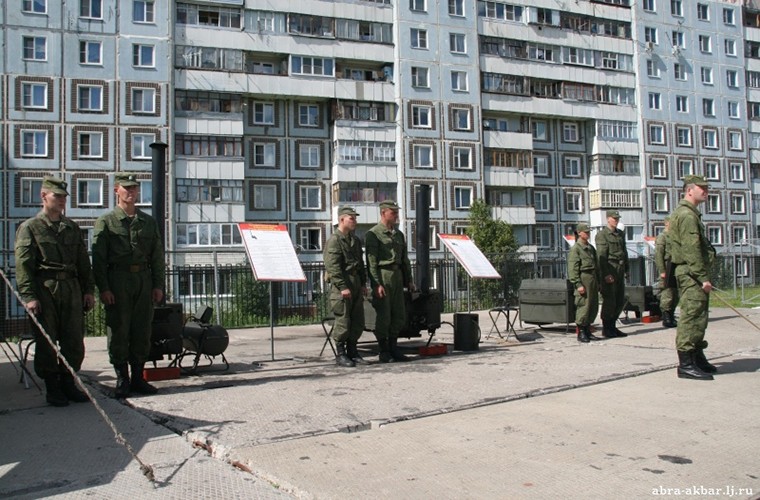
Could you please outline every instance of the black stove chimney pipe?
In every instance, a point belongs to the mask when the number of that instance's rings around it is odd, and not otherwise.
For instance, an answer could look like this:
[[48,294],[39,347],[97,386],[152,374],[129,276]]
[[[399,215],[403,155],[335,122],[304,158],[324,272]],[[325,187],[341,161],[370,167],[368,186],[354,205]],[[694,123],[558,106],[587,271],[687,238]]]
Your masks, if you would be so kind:
[[166,175],[166,154],[167,144],[160,142],[150,144],[152,151],[152,214],[158,226],[161,238],[162,246],[166,248],[165,224],[166,204],[166,187],[165,183]]
[[430,186],[425,184],[417,185],[416,198],[416,247],[417,277],[416,284],[417,290],[423,294],[428,294],[430,286],[429,270],[430,250]]

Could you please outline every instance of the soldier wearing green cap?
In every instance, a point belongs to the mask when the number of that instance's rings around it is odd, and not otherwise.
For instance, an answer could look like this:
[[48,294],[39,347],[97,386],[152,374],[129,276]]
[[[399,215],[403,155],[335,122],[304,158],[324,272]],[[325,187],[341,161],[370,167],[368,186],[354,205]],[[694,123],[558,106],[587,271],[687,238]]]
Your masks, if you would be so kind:
[[681,313],[677,328],[676,340],[679,362],[677,373],[679,378],[685,378],[703,380],[712,380],[717,368],[709,363],[704,353],[707,343],[704,339],[708,321],[709,303],[709,295],[713,287],[711,283],[709,271],[715,257],[715,250],[707,238],[698,207],[702,203],[708,199],[708,183],[703,176],[689,175],[684,177],[684,196],[671,216],[670,229],[671,254],[680,298],[680,307]]
[[[126,397],[132,392],[143,394],[155,394],[157,390],[143,378],[143,369],[150,352],[153,312],[153,304],[162,302],[165,276],[164,254],[158,227],[155,219],[136,208],[139,183],[135,174],[117,173],[114,180],[117,206],[110,212],[102,216],[96,221],[93,240],[93,270],[100,297],[106,308],[106,320],[109,331],[109,357],[117,375],[115,397],[120,398]],[[130,381],[129,368],[132,372]]]
[[599,285],[600,279],[597,262],[597,256],[595,248],[589,243],[590,227],[585,223],[581,223],[576,226],[575,233],[575,244],[571,247],[568,258],[568,278],[575,288],[576,322],[578,330],[577,341],[585,343],[600,339],[591,333],[590,326],[597,316],[599,301]]
[[625,280],[629,270],[629,264],[625,237],[625,233],[618,228],[620,213],[615,209],[606,211],[607,225],[596,234],[595,240],[600,274],[602,279],[601,284],[602,305],[601,314],[603,325],[603,336],[608,338],[617,337],[625,337],[628,336],[616,327],[616,322],[626,303],[625,290]]
[[404,288],[405,284],[413,291],[414,285],[404,235],[397,229],[399,206],[393,200],[387,200],[380,203],[380,222],[367,232],[365,240],[367,268],[373,293],[372,302],[376,312],[376,322],[375,333],[380,349],[379,360],[384,363],[395,361],[408,361],[407,357],[401,353],[397,346],[398,335],[406,323]]
[[667,274],[667,270],[671,262],[671,257],[669,235],[670,218],[669,216],[664,219],[665,229],[657,236],[655,244],[655,262],[659,275],[660,297],[660,307],[662,314],[662,323],[665,328],[672,328],[677,326],[674,314],[675,309],[678,304],[678,292],[677,287],[668,286]]
[[[19,293],[27,310],[36,317],[48,335],[58,346],[63,357],[76,372],[81,368],[85,353],[83,313],[93,308],[95,302],[92,272],[82,231],[76,223],[64,215],[68,193],[66,181],[47,175],[43,179],[41,191],[42,210],[34,217],[21,224],[16,234],[15,245],[16,276]],[[76,387],[73,376],[58,360],[55,351],[44,337],[37,330],[34,363],[35,373],[46,382],[46,401],[53,406],[67,406],[70,402],[86,402],[89,398]]]
[[338,214],[339,220],[337,229],[327,242],[324,252],[324,262],[330,285],[329,298],[332,312],[335,318],[332,334],[336,344],[336,362],[338,366],[349,367],[367,363],[358,352],[357,343],[364,329],[364,298],[367,292],[366,287],[367,276],[363,260],[361,241],[355,234],[358,213],[351,207],[344,206],[339,209]]

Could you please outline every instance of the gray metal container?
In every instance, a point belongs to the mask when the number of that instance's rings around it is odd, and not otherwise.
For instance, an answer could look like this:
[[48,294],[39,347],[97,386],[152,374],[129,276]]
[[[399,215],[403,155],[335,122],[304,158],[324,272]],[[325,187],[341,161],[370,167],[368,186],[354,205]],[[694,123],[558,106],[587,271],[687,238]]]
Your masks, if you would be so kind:
[[623,310],[633,312],[637,318],[640,318],[644,312],[648,312],[652,315],[660,315],[659,298],[654,293],[652,286],[626,286],[625,290],[627,302]]
[[541,325],[555,323],[569,324],[575,321],[575,314],[574,291],[572,283],[565,279],[523,279],[519,291],[519,298],[520,318],[522,322]]

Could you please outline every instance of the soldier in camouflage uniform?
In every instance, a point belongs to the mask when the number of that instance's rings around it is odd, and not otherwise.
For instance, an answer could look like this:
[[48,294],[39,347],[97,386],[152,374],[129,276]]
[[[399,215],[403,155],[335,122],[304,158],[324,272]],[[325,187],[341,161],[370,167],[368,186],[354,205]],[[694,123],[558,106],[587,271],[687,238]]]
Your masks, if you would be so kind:
[[324,262],[330,285],[329,297],[331,308],[335,318],[332,334],[336,344],[336,362],[339,366],[350,367],[367,362],[358,354],[357,343],[364,329],[364,298],[366,294],[366,273],[363,259],[361,242],[354,232],[356,228],[358,215],[352,207],[341,207],[338,212],[339,222],[337,229],[328,241],[324,251]]
[[666,280],[667,268],[671,259],[669,237],[670,216],[664,219],[665,225],[665,229],[658,235],[655,245],[655,262],[659,275],[660,297],[660,309],[662,313],[662,323],[664,328],[672,328],[677,326],[674,314],[675,309],[678,304],[678,290],[674,287],[668,287]]
[[[157,389],[146,382],[143,376],[143,369],[150,352],[154,303],[162,302],[165,276],[164,252],[156,220],[135,207],[139,184],[134,174],[117,173],[114,180],[117,205],[113,211],[102,216],[96,221],[92,249],[95,281],[106,309],[106,320],[109,330],[109,357],[117,375],[115,398],[127,397],[131,391],[143,394],[155,394]],[[132,371],[131,381],[129,377],[128,363]]]
[[600,278],[598,269],[596,249],[589,243],[590,229],[589,224],[581,223],[576,226],[576,240],[569,253],[568,260],[568,278],[575,288],[576,322],[578,329],[577,341],[587,343],[593,340],[601,340],[590,332],[590,325],[597,317],[599,301],[599,286]]
[[601,288],[602,302],[601,318],[603,323],[603,336],[608,338],[615,337],[624,337],[628,336],[616,327],[616,322],[626,303],[625,290],[625,280],[629,270],[629,263],[624,232],[617,228],[620,217],[620,213],[616,210],[608,210],[606,214],[607,218],[607,226],[598,232],[595,239],[600,274],[602,278]]
[[709,363],[704,354],[707,343],[704,338],[708,320],[709,304],[709,295],[713,287],[710,281],[709,270],[715,258],[715,250],[706,236],[698,206],[708,199],[708,183],[703,176],[688,175],[684,177],[684,196],[671,216],[670,230],[671,254],[680,297],[680,320],[677,328],[676,343],[679,358],[678,377],[703,380],[712,380],[717,368]]
[[405,325],[405,308],[404,285],[408,286],[411,291],[415,288],[412,280],[411,265],[408,257],[406,243],[403,235],[397,228],[399,207],[392,199],[380,203],[381,221],[366,233],[365,240],[367,267],[373,294],[372,302],[376,312],[376,324],[375,331],[380,351],[379,360],[385,363],[395,361],[408,361],[407,357],[401,353],[397,346],[398,334]]
[[[85,353],[83,313],[94,306],[94,285],[90,263],[82,232],[76,223],[63,215],[68,194],[65,181],[51,176],[43,178],[41,193],[42,209],[37,215],[21,224],[16,234],[15,247],[16,277],[19,293],[27,310],[36,316],[50,338],[58,344],[61,354],[76,372],[81,368]],[[45,381],[47,403],[56,406],[67,406],[70,402],[87,402],[87,396],[77,388],[72,375],[58,360],[54,349],[35,327],[36,335],[34,366],[36,374]]]

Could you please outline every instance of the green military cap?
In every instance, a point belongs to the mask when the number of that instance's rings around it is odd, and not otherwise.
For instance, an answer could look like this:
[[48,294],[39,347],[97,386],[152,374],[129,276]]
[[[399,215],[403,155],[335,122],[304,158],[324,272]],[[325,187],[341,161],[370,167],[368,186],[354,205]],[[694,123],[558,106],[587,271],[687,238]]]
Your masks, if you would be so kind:
[[606,213],[606,217],[612,217],[616,219],[620,219],[622,217],[621,216],[618,210],[607,210]]
[[586,223],[578,223],[576,227],[576,232],[580,233],[581,232],[590,232],[590,226]]
[[121,172],[115,174],[115,183],[120,185],[124,187],[138,186],[137,177],[134,173],[129,173]]
[[396,211],[398,211],[400,207],[398,205],[394,200],[386,200],[382,202],[381,202],[379,206],[381,210],[384,209],[390,209]]
[[359,215],[355,210],[353,207],[347,206],[343,206],[339,208],[338,216],[342,216],[346,215],[349,216],[359,216]]
[[63,180],[59,178],[52,176],[44,176],[42,184],[42,189],[46,191],[61,195],[68,195],[67,188],[67,183]]
[[708,187],[709,185],[707,181],[703,176],[693,175],[687,175],[683,177],[684,185],[694,184],[703,187]]

